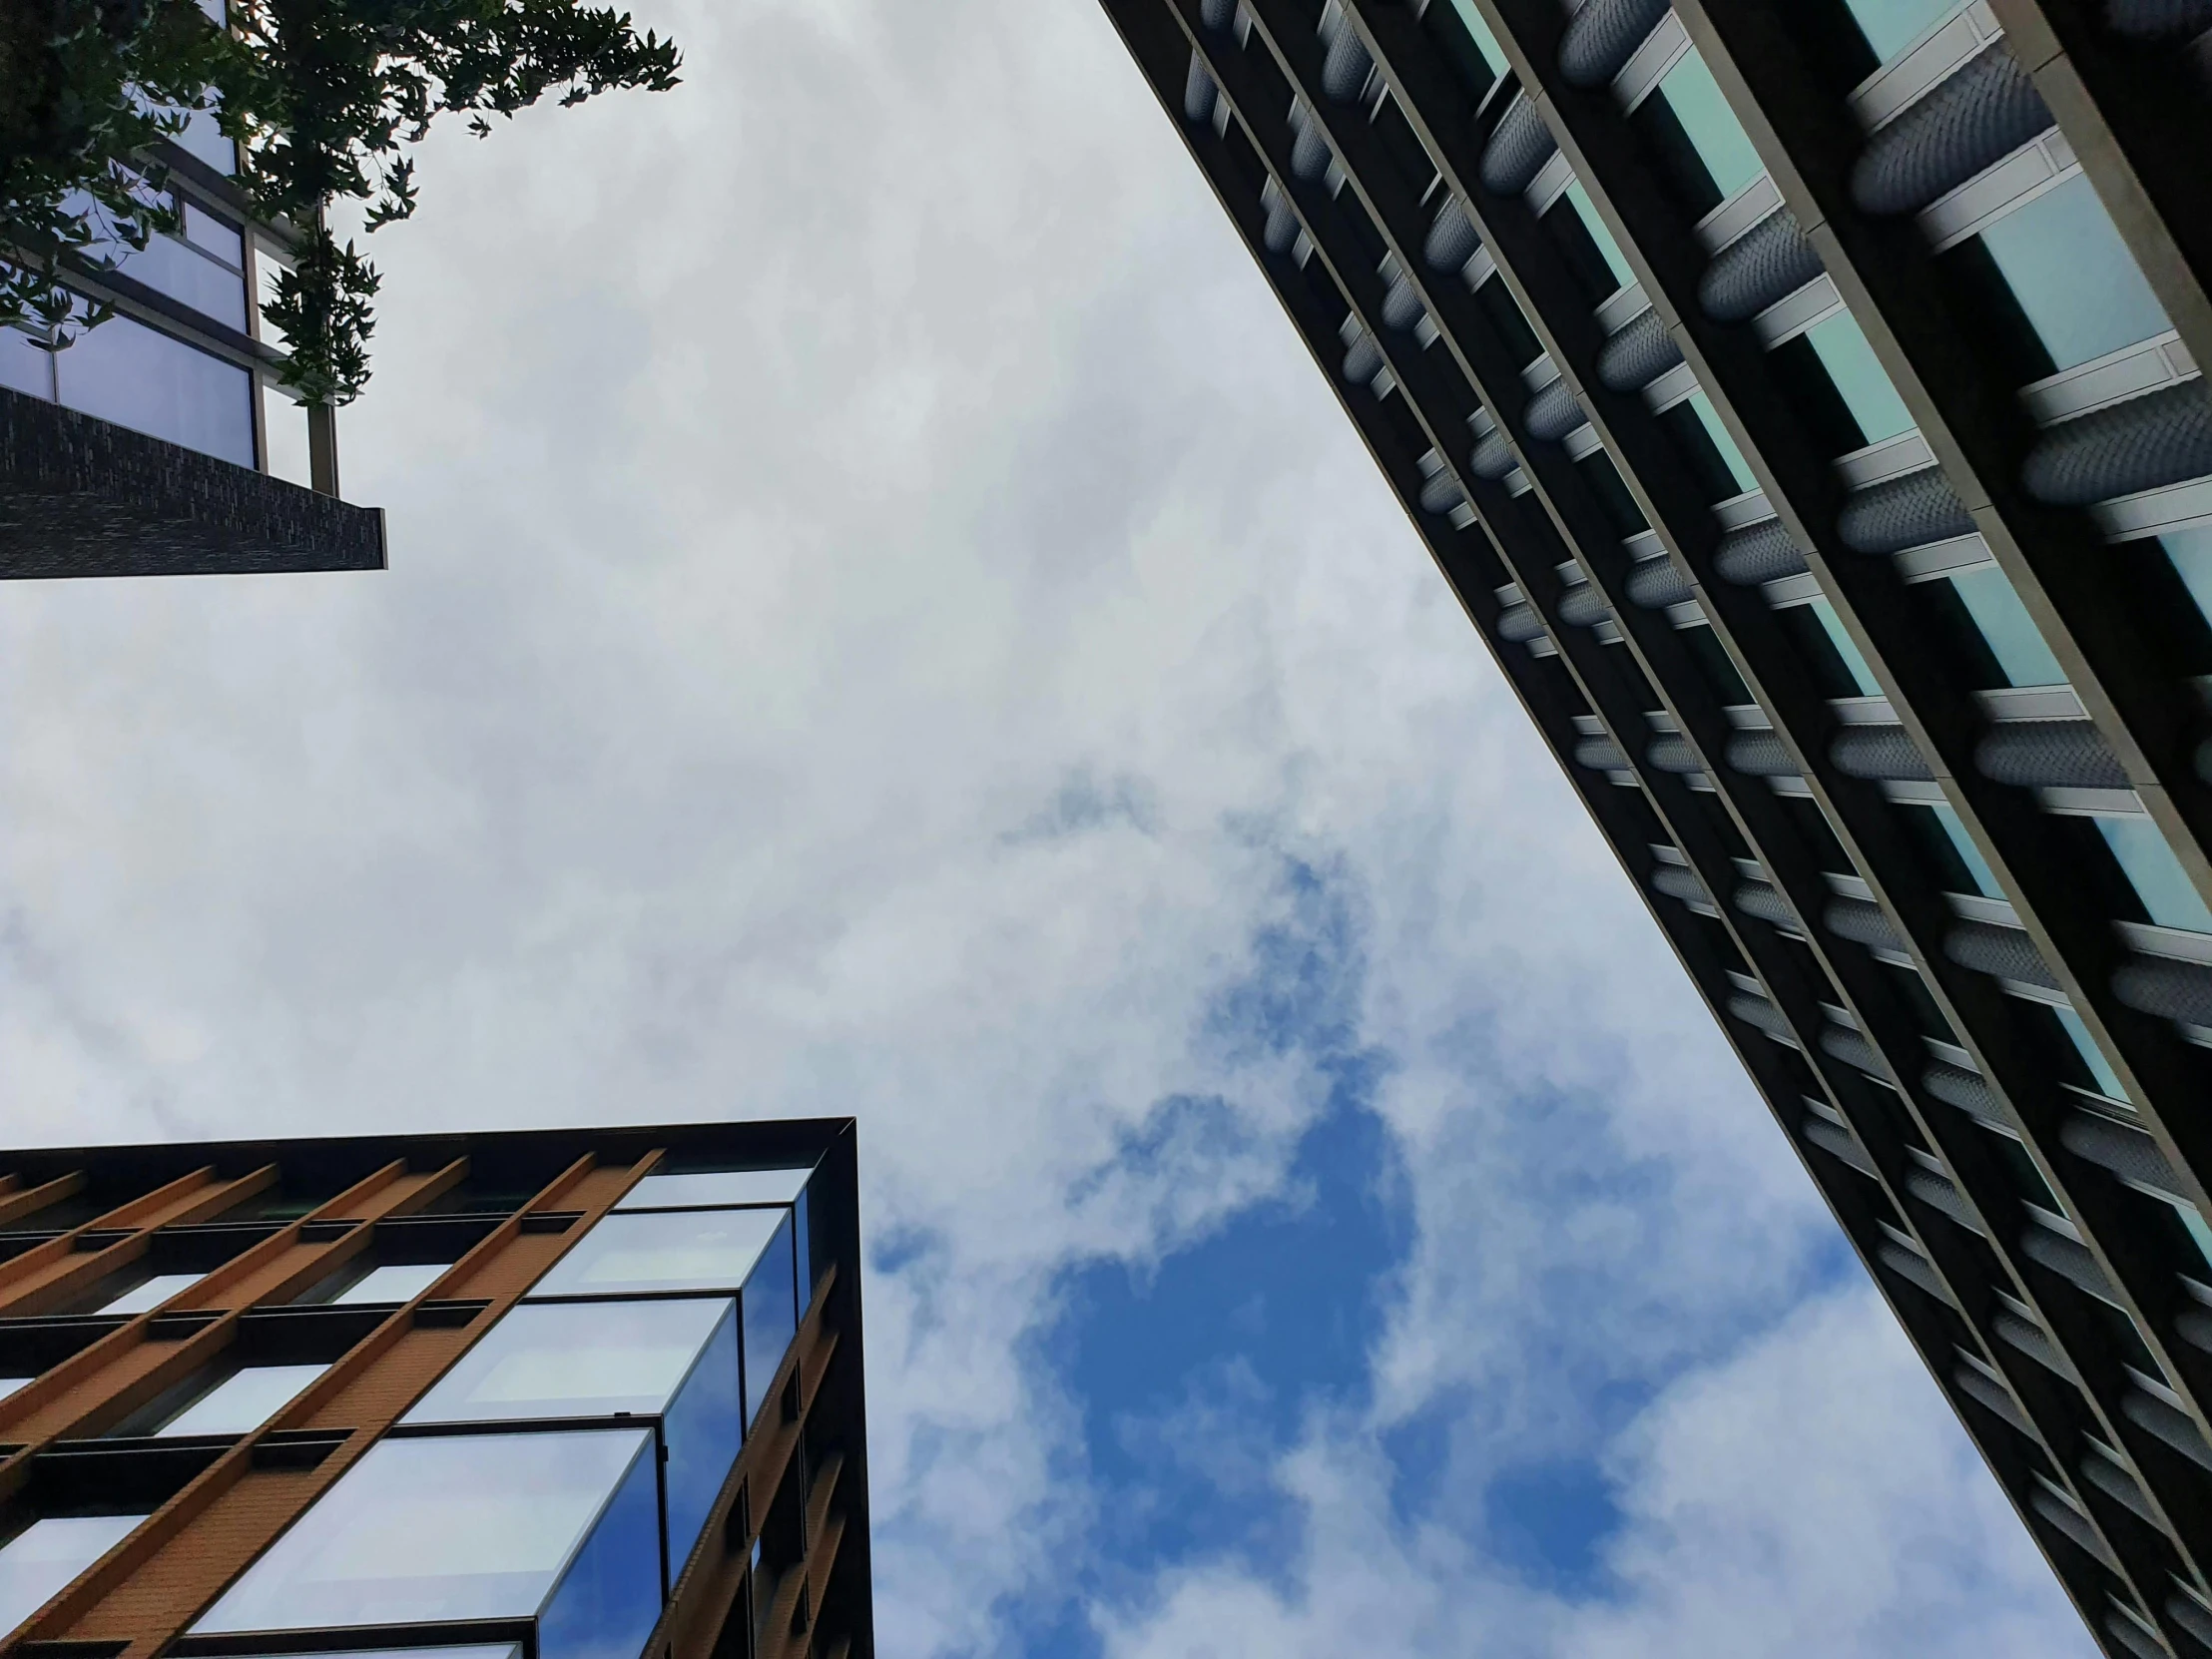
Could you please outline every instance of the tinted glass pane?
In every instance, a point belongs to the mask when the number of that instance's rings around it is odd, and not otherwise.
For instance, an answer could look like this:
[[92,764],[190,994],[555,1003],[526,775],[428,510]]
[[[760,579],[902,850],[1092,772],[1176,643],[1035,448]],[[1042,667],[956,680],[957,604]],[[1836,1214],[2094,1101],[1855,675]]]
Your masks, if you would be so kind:
[[614,1207],[619,1211],[791,1204],[812,1176],[811,1168],[785,1169],[647,1176]]
[[2000,886],[1978,848],[1967,833],[1954,809],[1945,804],[1936,804],[1928,808],[1943,830],[1955,853],[1973,880],[1979,895],[1992,898],[2002,896]]
[[134,1514],[41,1518],[0,1548],[0,1635],[14,1630],[58,1591],[126,1536],[143,1517]]
[[660,1614],[664,1581],[657,1480],[650,1456],[635,1461],[616,1496],[556,1590],[539,1626],[538,1659],[637,1659]]
[[247,467],[254,465],[251,380],[248,372],[120,315],[89,331],[55,357],[59,401],[71,408]]
[[740,1365],[737,1309],[721,1302],[722,1318],[666,1414],[664,1430],[668,1448],[666,1482],[672,1577],[687,1557],[742,1446],[745,1422],[740,1386]]
[[612,1214],[603,1219],[534,1287],[533,1295],[616,1295],[660,1291],[737,1291],[789,1213],[781,1210],[750,1209],[694,1212]]
[[1805,337],[1815,350],[1861,430],[1865,443],[1879,442],[1913,429],[1914,421],[1855,318],[1843,310],[1808,330]]
[[2141,901],[2150,920],[2158,925],[2212,934],[2212,916],[2157,827],[2147,817],[2097,818],[2094,823]]
[[150,1311],[199,1281],[204,1275],[190,1273],[156,1275],[93,1311],[102,1314],[138,1314]]
[[408,1264],[379,1265],[332,1299],[333,1305],[371,1305],[404,1303],[421,1294],[447,1272],[451,1264]]
[[2086,179],[2078,175],[1983,230],[1981,240],[2058,370],[2068,368],[2165,331],[2170,324]]
[[1607,293],[1629,284],[1634,278],[1633,272],[1612,235],[1580,182],[1568,186],[1565,197],[1571,203],[1602,259],[1612,280]]
[[1942,19],[1961,8],[1958,0],[1846,0],[1854,18],[1877,57],[1886,63]]
[[1723,200],[1734,197],[1762,176],[1766,168],[1701,57],[1693,48],[1662,79],[1659,90]]
[[811,1215],[808,1195],[802,1191],[794,1208],[795,1275],[802,1314],[812,1301],[815,1279],[812,1254]]
[[1452,8],[1462,23],[1493,76],[1503,73],[1506,62],[1505,56],[1494,35],[1471,0],[1451,0]]
[[1861,696],[1880,696],[1882,691],[1863,655],[1826,598],[1814,599],[1809,608],[1821,625],[1857,686],[1857,694]]
[[2053,1007],[2052,1011],[2102,1093],[2115,1101],[2127,1101],[2128,1097],[2120,1080],[2091,1038],[2079,1016],[2071,1007]]
[[741,1302],[744,1318],[747,1422],[756,1421],[777,1369],[796,1334],[797,1314],[794,1283],[795,1265],[788,1211],[745,1285]]
[[2017,595],[1999,569],[1992,564],[1953,574],[1949,581],[1988,646],[2008,684],[2015,687],[2064,685],[2066,677]]
[[2161,547],[2207,620],[2212,622],[2212,526],[2167,533],[2158,538]]
[[689,1299],[631,1303],[527,1304],[513,1309],[401,1419],[408,1424],[511,1420],[610,1413],[661,1414],[719,1328],[734,1326],[736,1308],[729,1300]]
[[158,1430],[162,1435],[241,1434],[252,1431],[289,1402],[328,1368],[322,1364],[247,1368],[241,1370],[198,1398]]
[[198,1633],[404,1624],[439,1619],[533,1617],[543,1608],[561,1572],[616,1491],[653,1443],[648,1430],[626,1429],[399,1438],[378,1443],[262,1556],[193,1628]]

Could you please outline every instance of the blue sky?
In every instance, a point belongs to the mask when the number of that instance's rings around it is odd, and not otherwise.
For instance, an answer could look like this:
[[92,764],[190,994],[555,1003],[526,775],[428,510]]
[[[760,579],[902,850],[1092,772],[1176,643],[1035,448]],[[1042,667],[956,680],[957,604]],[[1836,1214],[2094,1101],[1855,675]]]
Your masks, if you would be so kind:
[[393,568],[372,578],[10,585],[0,612],[0,1058],[13,1136],[46,1140],[852,1112],[861,1122],[878,1628],[891,1658],[1299,1659],[1374,1649],[1517,1659],[2084,1656],[2088,1640],[1855,1262],[1631,888],[1525,721],[1092,0],[651,0],[638,15],[686,44],[686,87],[430,145],[418,220],[371,239],[385,272],[372,390],[343,423],[348,493],[387,508]]

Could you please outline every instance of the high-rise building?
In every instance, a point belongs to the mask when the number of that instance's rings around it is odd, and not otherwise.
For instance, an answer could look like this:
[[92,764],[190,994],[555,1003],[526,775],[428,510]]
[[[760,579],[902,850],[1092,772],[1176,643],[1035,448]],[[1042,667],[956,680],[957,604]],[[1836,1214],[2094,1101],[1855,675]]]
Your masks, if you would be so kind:
[[[340,501],[335,412],[296,403],[281,386],[282,342],[264,323],[264,302],[296,244],[291,228],[258,220],[236,184],[237,149],[205,111],[154,148],[183,223],[179,237],[155,236],[144,251],[97,245],[61,259],[59,277],[85,304],[107,305],[112,316],[59,351],[20,328],[0,327],[0,578],[365,570],[386,564],[382,513]],[[225,0],[200,0],[214,23],[225,20]]]
[[2106,1652],[2143,1659],[2212,1653],[2212,405],[2197,367],[2212,351],[2212,5],[2203,0],[1208,0],[1102,1],[1467,612],[1696,981],[1842,1225]]
[[26,1659],[370,1653],[392,1659],[867,1659],[872,1652],[854,1138],[850,1119],[103,1148],[11,1154],[0,1177],[0,1640]]

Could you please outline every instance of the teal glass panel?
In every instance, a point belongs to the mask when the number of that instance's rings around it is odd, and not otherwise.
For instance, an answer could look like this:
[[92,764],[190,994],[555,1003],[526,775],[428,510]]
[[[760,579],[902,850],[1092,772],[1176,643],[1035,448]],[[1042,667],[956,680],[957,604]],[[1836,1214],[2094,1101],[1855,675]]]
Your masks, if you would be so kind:
[[2212,622],[2212,525],[2165,533],[2156,539],[2208,622]]
[[2093,820],[2154,924],[2183,930],[2212,933],[2212,916],[2156,825],[2146,817],[2098,817]]
[[2000,899],[2003,895],[1992,870],[1965,830],[1954,809],[1947,804],[1934,804],[1931,810],[1974,881],[1979,896]]
[[1507,59],[1495,36],[1471,0],[1451,0],[1452,9],[1462,22],[1478,52],[1494,75],[1503,75],[1507,66]]
[[1701,56],[1692,48],[1662,79],[1658,88],[1724,199],[1735,197],[1765,173],[1764,164]]
[[1847,310],[1836,313],[1807,331],[1806,335],[1870,445],[1912,430],[1916,424],[1857,321]]
[[2057,368],[2064,370],[2165,331],[2171,325],[2087,180],[2078,175],[1982,230],[1981,240]]
[[1848,7],[1877,58],[1887,63],[1943,19],[1963,8],[1960,0],[1847,0]]
[[2054,1007],[2053,1011],[2085,1065],[2096,1080],[2099,1091],[2110,1099],[2126,1103],[2128,1097],[2118,1077],[2092,1039],[2077,1013],[2071,1007]]
[[2011,687],[2064,686],[2066,676],[2007,579],[1993,563],[1951,574],[1948,581],[1977,627]]
[[1864,656],[1826,598],[1816,598],[1810,608],[1831,640],[1859,688],[1859,695],[1871,697],[1884,695]]
[[1569,185],[1565,193],[1597,248],[1614,279],[1616,289],[1626,286],[1636,278],[1619,246],[1595,208],[1583,186],[1577,181]]
[[1740,449],[1719,418],[1707,395],[1701,389],[1686,400],[1698,417],[1732,475],[1739,493],[1748,493],[1757,487],[1752,473]]

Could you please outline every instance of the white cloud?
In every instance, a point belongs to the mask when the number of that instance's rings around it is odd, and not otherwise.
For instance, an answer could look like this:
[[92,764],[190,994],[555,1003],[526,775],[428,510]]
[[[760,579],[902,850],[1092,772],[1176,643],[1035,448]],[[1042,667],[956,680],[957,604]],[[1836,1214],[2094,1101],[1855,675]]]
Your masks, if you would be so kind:
[[[1379,1103],[1405,1164],[1416,1235],[1378,1354],[1375,1419],[1327,1423],[1285,1469],[1330,1528],[1304,1607],[1218,1574],[1176,1588],[1297,1646],[1319,1629],[1427,1631],[1466,1646],[1456,1588],[1484,1573],[1451,1515],[1400,1539],[1371,1435],[1440,1399],[1464,1399],[1452,1466],[1473,1488],[1508,1455],[1592,1443],[1591,1390],[1717,1365],[1792,1298],[1825,1222],[1732,1058],[1498,677],[1092,0],[685,4],[641,8],[688,47],[688,86],[433,145],[420,220],[371,243],[386,270],[374,386],[345,429],[348,493],[389,507],[394,568],[375,578],[11,585],[0,610],[0,1050],[13,1136],[36,1140],[856,1112],[872,1234],[899,1246],[867,1288],[878,1580],[885,1651],[915,1657],[1017,1644],[1006,1608],[1068,1581],[1094,1516],[1067,1383],[1034,1355],[1069,1265],[1105,1257],[1145,1266],[1274,1192],[1327,1087],[1313,1052],[1220,1027],[1267,928],[1300,924],[1286,871],[1304,859],[1348,907],[1357,1032],[1395,1066]],[[1170,1626],[1111,1608],[1119,1644],[1150,1653]],[[1756,1530],[1770,1511],[1723,1492],[1715,1509]],[[1935,1395],[1898,1382],[1896,1409],[1925,1423]],[[1918,1471],[1938,1492],[1972,1481],[1951,1460]],[[1995,1521],[1968,1555],[2011,1561]]]

